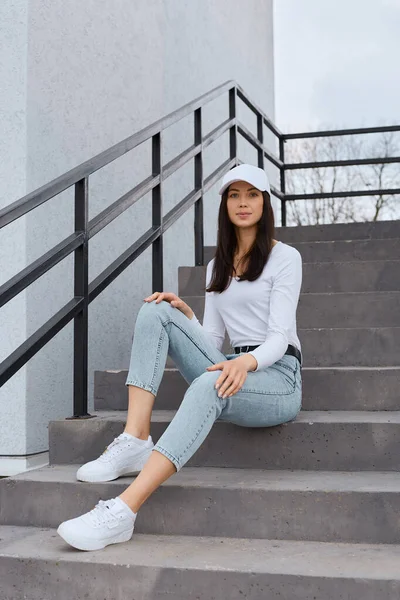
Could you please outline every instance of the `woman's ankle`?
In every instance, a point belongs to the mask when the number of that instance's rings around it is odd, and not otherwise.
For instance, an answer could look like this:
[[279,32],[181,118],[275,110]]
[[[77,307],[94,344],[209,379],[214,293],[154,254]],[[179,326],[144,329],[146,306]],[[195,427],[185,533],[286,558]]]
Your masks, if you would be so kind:
[[142,430],[134,428],[129,428],[125,427],[124,432],[129,434],[136,438],[143,440],[143,441],[147,441],[150,434],[150,431],[146,430]]

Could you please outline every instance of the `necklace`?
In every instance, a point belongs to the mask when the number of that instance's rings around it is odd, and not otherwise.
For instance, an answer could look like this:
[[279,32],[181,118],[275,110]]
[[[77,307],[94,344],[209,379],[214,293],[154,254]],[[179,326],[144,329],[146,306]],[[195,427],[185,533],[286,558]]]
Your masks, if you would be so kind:
[[[238,259],[235,254],[234,258],[233,271],[232,277],[237,281],[239,281],[240,277],[243,273],[245,270],[247,265],[244,265],[244,267],[240,274],[237,273],[237,268],[242,260],[244,255],[240,258]],[[274,241],[272,248],[273,248],[277,245],[278,241]]]
[[243,258],[243,255],[242,257],[238,259],[238,260],[234,258],[233,273],[236,273],[236,275],[233,275],[234,278],[237,282],[243,273],[245,269],[245,267],[238,275],[237,270],[237,268]]

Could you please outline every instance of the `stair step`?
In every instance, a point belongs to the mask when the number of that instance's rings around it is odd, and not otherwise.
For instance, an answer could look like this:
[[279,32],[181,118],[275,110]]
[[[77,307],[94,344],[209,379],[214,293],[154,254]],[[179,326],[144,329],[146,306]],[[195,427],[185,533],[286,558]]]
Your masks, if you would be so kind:
[[[306,329],[298,328],[297,332],[301,343],[303,355],[303,367],[313,367],[387,367],[400,366],[400,327],[364,327],[338,328],[312,328]],[[230,343],[228,334],[226,333],[221,351],[226,354],[233,352]],[[169,356],[166,363],[168,369],[175,366],[172,360]],[[196,315],[202,323],[202,316]]]
[[[301,293],[297,313],[297,329],[322,328],[356,328],[369,326],[374,327],[400,327],[400,291],[383,292],[321,293]],[[199,320],[203,320],[205,300],[204,294],[200,296],[181,296],[182,300],[190,306]]]
[[[290,245],[298,249],[305,263],[312,262],[345,262],[358,260],[362,261],[375,260],[397,260],[400,255],[400,238],[387,238],[385,239],[341,240],[333,241],[293,242]],[[209,262],[215,254],[216,247],[212,246],[208,246],[204,248],[204,257],[205,263]]]
[[[400,473],[380,472],[271,471],[252,469],[185,467],[160,487],[141,508],[136,527],[138,533],[172,535],[219,536],[250,538],[305,540],[331,542],[400,543],[400,521],[392,516],[400,513]],[[0,523],[6,525],[57,527],[63,521],[87,512],[101,499],[109,499],[121,494],[132,481],[134,477],[122,477],[115,481],[95,484],[76,481],[77,465],[60,465],[34,470],[0,482]],[[32,502],[35,497],[41,501]]]
[[91,597],[110,600],[135,597],[139,600],[153,600],[170,597],[176,600],[186,600],[190,597],[205,600],[228,598],[244,598],[278,600],[285,598],[315,598],[319,600],[331,600],[361,598],[365,600],[398,600],[400,593],[400,576],[399,571],[400,545],[335,544],[329,543],[267,540],[250,540],[239,538],[146,535],[134,532],[132,541],[107,547],[99,552],[76,552],[60,538],[53,528],[0,527],[0,576],[3,600],[42,600],[47,597],[62,600],[81,600],[90,584]]
[[362,239],[376,239],[400,237],[400,220],[390,220],[386,221],[335,224],[276,227],[275,230],[275,239],[283,241],[287,243],[307,241],[351,240]]
[[[372,261],[338,262],[331,262],[328,269],[326,262],[317,262],[303,263],[302,293],[351,292],[400,291],[400,260],[370,260]],[[178,268],[178,296],[204,296],[206,280],[206,265],[190,267],[183,266]]]
[[[276,427],[246,428],[218,420],[201,446],[188,462],[186,466],[276,469],[353,471],[398,471],[400,448],[400,412],[334,411],[301,411],[296,420]],[[50,464],[80,464],[96,458],[112,440],[123,431],[127,415],[126,411],[99,411],[94,419],[87,419],[50,421],[49,428]],[[155,443],[168,426],[175,413],[170,411],[153,410],[151,433]]]
[[[400,346],[397,342],[400,337],[400,327],[360,327],[358,328],[316,328],[304,329],[298,328],[298,334],[302,346],[303,358],[303,367],[307,368],[324,367],[370,367],[374,368],[400,366]],[[227,332],[221,350],[225,355],[233,352]],[[174,363],[169,356],[166,363],[167,368],[175,367]]]
[[326,328],[304,329],[297,330],[301,342],[304,359],[304,366],[316,367],[358,366],[371,367],[400,366],[400,346],[398,342],[400,334],[400,327],[361,327],[359,328]]
[[[305,367],[302,371],[303,410],[397,410],[400,406],[400,367],[382,367],[378,368],[368,367],[336,367],[332,368],[324,367],[309,368]],[[124,385],[127,378],[128,370],[108,370],[106,371],[95,371],[94,382],[94,404],[95,410],[127,410],[128,402],[128,388]],[[177,410],[189,386],[177,368],[170,367],[165,369],[162,381],[158,391],[155,407],[160,410]]]

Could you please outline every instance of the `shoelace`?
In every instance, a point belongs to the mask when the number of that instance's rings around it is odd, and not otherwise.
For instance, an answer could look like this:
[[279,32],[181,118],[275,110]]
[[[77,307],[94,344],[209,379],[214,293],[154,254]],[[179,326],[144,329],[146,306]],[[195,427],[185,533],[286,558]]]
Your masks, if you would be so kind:
[[92,520],[95,525],[99,525],[105,521],[112,519],[117,519],[117,517],[111,512],[110,507],[107,506],[107,501],[99,500],[95,507],[89,513]]
[[108,459],[110,455],[110,454],[107,453],[121,442],[125,440],[126,439],[121,436],[124,434],[119,434],[121,435],[116,438],[108,445],[100,456],[99,459],[103,461]]

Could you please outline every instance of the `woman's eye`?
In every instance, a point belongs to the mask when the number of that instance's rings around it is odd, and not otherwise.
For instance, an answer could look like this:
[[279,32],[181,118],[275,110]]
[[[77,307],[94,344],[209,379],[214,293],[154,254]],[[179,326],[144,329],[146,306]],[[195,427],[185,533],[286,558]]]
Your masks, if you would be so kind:
[[[233,198],[239,195],[236,193],[231,193],[229,196],[229,198]],[[251,192],[250,195],[253,196],[258,196],[258,193],[256,192]]]

